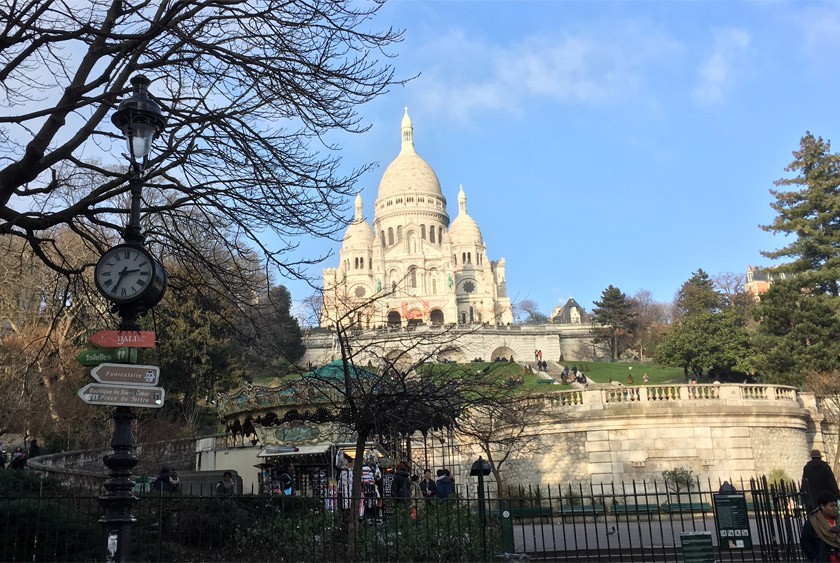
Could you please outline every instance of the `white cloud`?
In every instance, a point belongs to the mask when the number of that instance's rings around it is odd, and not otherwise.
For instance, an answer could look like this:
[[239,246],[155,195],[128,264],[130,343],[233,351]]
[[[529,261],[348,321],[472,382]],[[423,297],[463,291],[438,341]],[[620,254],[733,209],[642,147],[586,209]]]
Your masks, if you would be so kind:
[[418,81],[420,103],[460,120],[467,120],[472,115],[489,111],[504,111],[517,113],[530,102],[538,100],[569,104],[607,104],[619,102],[645,89],[652,69],[665,63],[684,50],[680,43],[658,33],[629,26],[617,32],[565,34],[561,37],[533,37],[512,45],[500,46],[467,37],[461,33],[454,33],[436,40],[423,49],[423,59],[429,62]]
[[750,44],[750,35],[743,30],[730,28],[715,31],[712,52],[698,70],[698,81],[694,91],[694,97],[701,104],[714,104],[720,102],[725,94],[731,87],[744,55]]

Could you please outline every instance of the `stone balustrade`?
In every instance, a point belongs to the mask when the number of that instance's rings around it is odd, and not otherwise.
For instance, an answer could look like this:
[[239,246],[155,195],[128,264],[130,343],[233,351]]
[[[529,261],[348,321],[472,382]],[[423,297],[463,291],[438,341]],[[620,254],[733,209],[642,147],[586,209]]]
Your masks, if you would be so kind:
[[778,401],[791,406],[799,406],[799,394],[795,388],[786,386],[758,384],[665,384],[659,385],[593,387],[560,391],[545,397],[551,406],[578,408],[582,410],[596,410],[636,404],[654,408],[657,404],[669,404],[682,401],[730,405],[745,404],[757,401],[766,402]]

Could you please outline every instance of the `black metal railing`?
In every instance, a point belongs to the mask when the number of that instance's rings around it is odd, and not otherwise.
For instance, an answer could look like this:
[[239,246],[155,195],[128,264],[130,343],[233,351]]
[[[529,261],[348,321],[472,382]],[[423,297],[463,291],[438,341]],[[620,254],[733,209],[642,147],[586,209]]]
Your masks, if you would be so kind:
[[[619,483],[541,487],[512,487],[481,501],[471,495],[434,501],[368,497],[361,499],[251,495],[221,496],[184,489],[180,494],[140,493],[136,504],[132,561],[491,561],[528,556],[531,560],[628,562],[681,561],[680,533],[711,531],[714,555],[717,561],[802,561],[799,538],[805,515],[799,489],[790,483],[768,484],[763,478],[733,484],[746,501],[752,547],[732,550],[717,538],[714,498],[721,484],[693,482],[689,488],[655,483]],[[6,486],[0,493],[0,561],[103,561],[105,539],[100,524],[99,490],[66,489],[54,486],[16,490]]]

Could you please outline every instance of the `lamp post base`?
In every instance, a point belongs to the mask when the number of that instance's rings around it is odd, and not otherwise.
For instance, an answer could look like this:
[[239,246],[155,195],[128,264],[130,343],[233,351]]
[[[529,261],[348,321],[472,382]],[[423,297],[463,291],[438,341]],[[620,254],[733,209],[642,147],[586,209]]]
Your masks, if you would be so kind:
[[131,426],[135,416],[129,407],[119,406],[112,415],[115,425],[111,446],[114,452],[103,457],[103,461],[110,471],[110,475],[104,485],[106,493],[99,498],[105,514],[99,520],[104,526],[107,537],[106,561],[121,562],[131,561],[131,527],[137,520],[131,511],[137,499],[133,492],[135,483],[132,477],[132,469],[140,462],[134,454],[134,445]]

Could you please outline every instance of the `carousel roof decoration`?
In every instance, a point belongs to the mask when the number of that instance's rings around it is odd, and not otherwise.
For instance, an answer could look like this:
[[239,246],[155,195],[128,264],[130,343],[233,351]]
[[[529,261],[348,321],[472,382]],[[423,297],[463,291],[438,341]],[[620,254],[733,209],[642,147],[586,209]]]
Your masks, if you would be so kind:
[[[325,411],[341,400],[344,375],[344,368],[341,360],[337,360],[302,375],[299,379],[284,381],[281,385],[271,387],[246,384],[232,392],[219,394],[217,405],[217,409],[222,420],[226,422],[229,428],[245,426],[248,421],[272,424],[290,417],[297,418],[294,413],[310,413],[309,418],[323,418],[326,411],[317,416],[317,410]],[[350,365],[351,375],[355,382],[368,381],[375,382],[380,376],[370,371]]]

